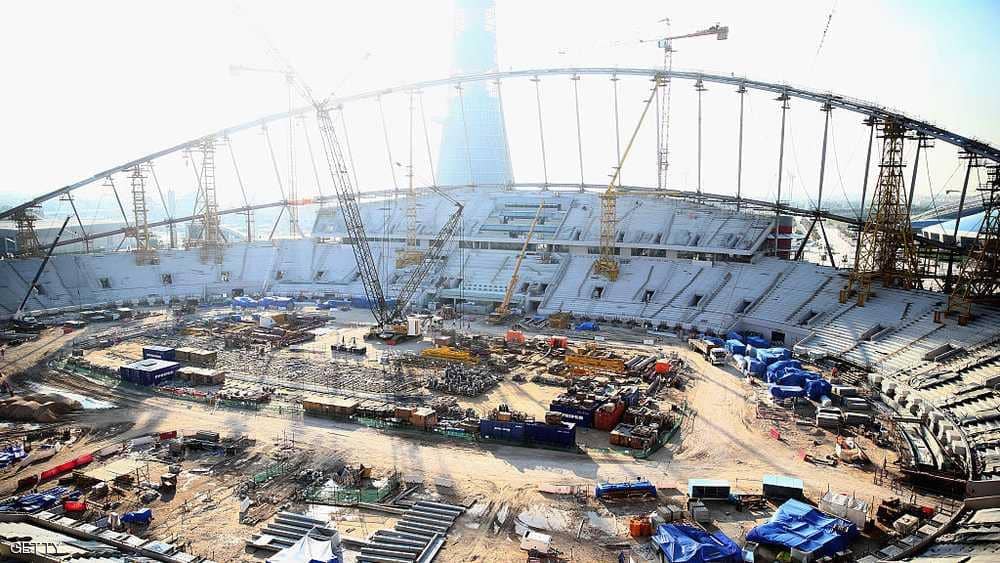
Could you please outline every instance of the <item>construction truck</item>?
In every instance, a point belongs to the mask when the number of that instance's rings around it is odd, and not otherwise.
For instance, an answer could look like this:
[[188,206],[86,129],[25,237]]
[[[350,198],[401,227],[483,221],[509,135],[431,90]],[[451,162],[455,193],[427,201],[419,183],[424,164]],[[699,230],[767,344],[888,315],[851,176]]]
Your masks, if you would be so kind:
[[727,355],[725,348],[716,344],[711,341],[701,338],[690,338],[688,342],[689,349],[696,351],[700,354],[713,365],[724,365]]

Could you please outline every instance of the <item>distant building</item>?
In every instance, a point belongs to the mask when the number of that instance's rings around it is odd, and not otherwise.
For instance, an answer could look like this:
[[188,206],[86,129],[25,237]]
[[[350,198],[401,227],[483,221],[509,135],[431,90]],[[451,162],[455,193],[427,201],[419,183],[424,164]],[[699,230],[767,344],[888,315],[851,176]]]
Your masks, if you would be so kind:
[[[439,185],[509,185],[513,180],[505,127],[500,110],[500,103],[495,84],[481,81],[461,85],[461,94],[456,90],[450,102],[441,140],[437,178]],[[453,52],[453,70],[455,74],[494,73],[497,69],[495,10],[494,0],[457,0]]]

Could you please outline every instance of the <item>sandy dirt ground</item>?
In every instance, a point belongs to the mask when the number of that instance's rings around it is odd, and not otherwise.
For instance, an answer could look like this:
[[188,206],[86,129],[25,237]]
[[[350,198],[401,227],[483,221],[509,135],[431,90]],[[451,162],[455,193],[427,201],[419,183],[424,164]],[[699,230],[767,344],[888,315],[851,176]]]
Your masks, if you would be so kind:
[[[46,384],[70,386],[74,392],[88,391],[99,398],[116,398],[121,408],[77,414],[73,422],[95,428],[88,438],[54,458],[52,464],[122,439],[155,431],[215,430],[225,435],[241,434],[255,438],[259,444],[272,444],[282,436],[294,436],[295,442],[315,462],[337,459],[419,475],[426,485],[442,480],[455,484],[446,492],[453,500],[473,507],[452,532],[439,561],[501,561],[524,560],[511,527],[514,515],[540,507],[568,515],[563,525],[555,525],[554,545],[571,561],[613,560],[616,552],[600,548],[598,543],[615,539],[622,541],[629,511],[611,507],[538,493],[542,484],[584,484],[591,488],[597,481],[642,477],[686,491],[686,480],[706,477],[730,480],[736,489],[755,490],[764,474],[782,474],[802,478],[812,499],[829,489],[852,493],[864,498],[893,496],[894,492],[873,483],[873,473],[846,466],[832,468],[799,461],[797,444],[775,440],[747,414],[747,397],[755,391],[733,370],[713,367],[681,347],[669,347],[692,361],[702,372],[689,383],[685,397],[695,412],[672,442],[645,461],[606,448],[606,438],[595,431],[581,432],[581,442],[595,446],[584,454],[446,441],[437,437],[393,434],[352,424],[313,418],[279,418],[246,411],[216,410],[202,405],[134,392],[114,392],[86,380],[69,381],[63,376],[46,379]],[[232,489],[235,475],[217,479],[194,477],[185,490],[189,503],[204,502],[203,509],[179,512],[175,505],[164,513],[163,531],[190,544],[191,551],[201,554],[224,553],[233,560],[257,561],[257,557],[242,553],[242,541],[250,537],[254,528],[238,524]],[[507,382],[480,398],[459,400],[461,405],[485,412],[502,401],[539,417],[560,388]],[[29,362],[68,343],[71,335],[47,335],[23,350],[22,361]],[[733,536],[748,528],[747,516],[724,529]],[[491,524],[497,520],[508,522],[497,534]]]

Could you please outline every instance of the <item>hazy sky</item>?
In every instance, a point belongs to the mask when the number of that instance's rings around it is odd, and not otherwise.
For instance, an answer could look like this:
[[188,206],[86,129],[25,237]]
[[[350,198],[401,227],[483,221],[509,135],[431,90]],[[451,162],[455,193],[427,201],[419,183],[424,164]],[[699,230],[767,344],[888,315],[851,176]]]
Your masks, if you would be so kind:
[[[453,11],[450,2],[241,2],[243,16],[230,3],[181,0],[154,3],[123,1],[5,2],[0,26],[3,67],[0,199],[9,202],[54,189],[114,165],[184,140],[287,107],[283,79],[269,74],[230,74],[229,65],[275,66],[250,25],[262,28],[317,92],[350,92],[448,75]],[[644,2],[497,0],[498,56],[503,69],[585,66],[655,67],[661,64],[662,52],[637,40],[659,35],[658,18],[670,16],[675,34],[721,23],[730,27],[729,41],[700,38],[677,43],[676,66],[786,82],[877,101],[995,145],[1000,144],[1000,76],[994,71],[1000,43],[995,27],[1000,18],[1000,1],[748,1]],[[705,190],[732,191],[736,97],[728,87],[714,86],[705,94]],[[550,178],[573,182],[579,178],[570,80],[559,78],[542,84]],[[776,174],[777,103],[761,93],[748,99],[746,192],[765,197],[773,193]],[[587,181],[605,182],[613,161],[609,81],[605,78],[584,79],[581,88]],[[526,82],[504,86],[516,178],[520,180],[541,178],[533,86]],[[814,105],[793,101],[789,154],[785,171],[804,194],[815,194],[821,114]],[[828,169],[828,192],[834,198],[859,192],[866,135],[856,115],[834,112],[835,162]],[[361,183],[368,189],[391,187],[391,178],[373,102],[347,112]],[[688,188],[695,182],[694,137],[695,96],[689,83],[677,82],[672,127],[676,142],[672,184]],[[637,146],[639,157],[625,169],[626,183],[656,183],[651,123],[644,143]],[[939,192],[955,183],[953,149],[940,144],[929,161],[932,187]],[[405,155],[406,99],[386,100],[395,161]],[[632,129],[648,84],[638,80],[622,89],[622,135]],[[262,166],[253,200],[273,200],[262,152],[244,158]],[[437,139],[444,92],[436,102],[428,95],[431,138]],[[194,190],[179,177],[170,183],[180,194]]]

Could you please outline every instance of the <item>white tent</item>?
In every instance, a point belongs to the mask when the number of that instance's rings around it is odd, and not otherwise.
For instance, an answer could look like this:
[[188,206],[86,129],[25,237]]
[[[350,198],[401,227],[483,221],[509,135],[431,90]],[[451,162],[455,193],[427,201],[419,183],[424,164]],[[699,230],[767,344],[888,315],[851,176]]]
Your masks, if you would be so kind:
[[273,556],[267,559],[267,563],[341,563],[342,559],[334,552],[333,543],[328,540],[319,540],[306,535],[293,545],[282,550]]

